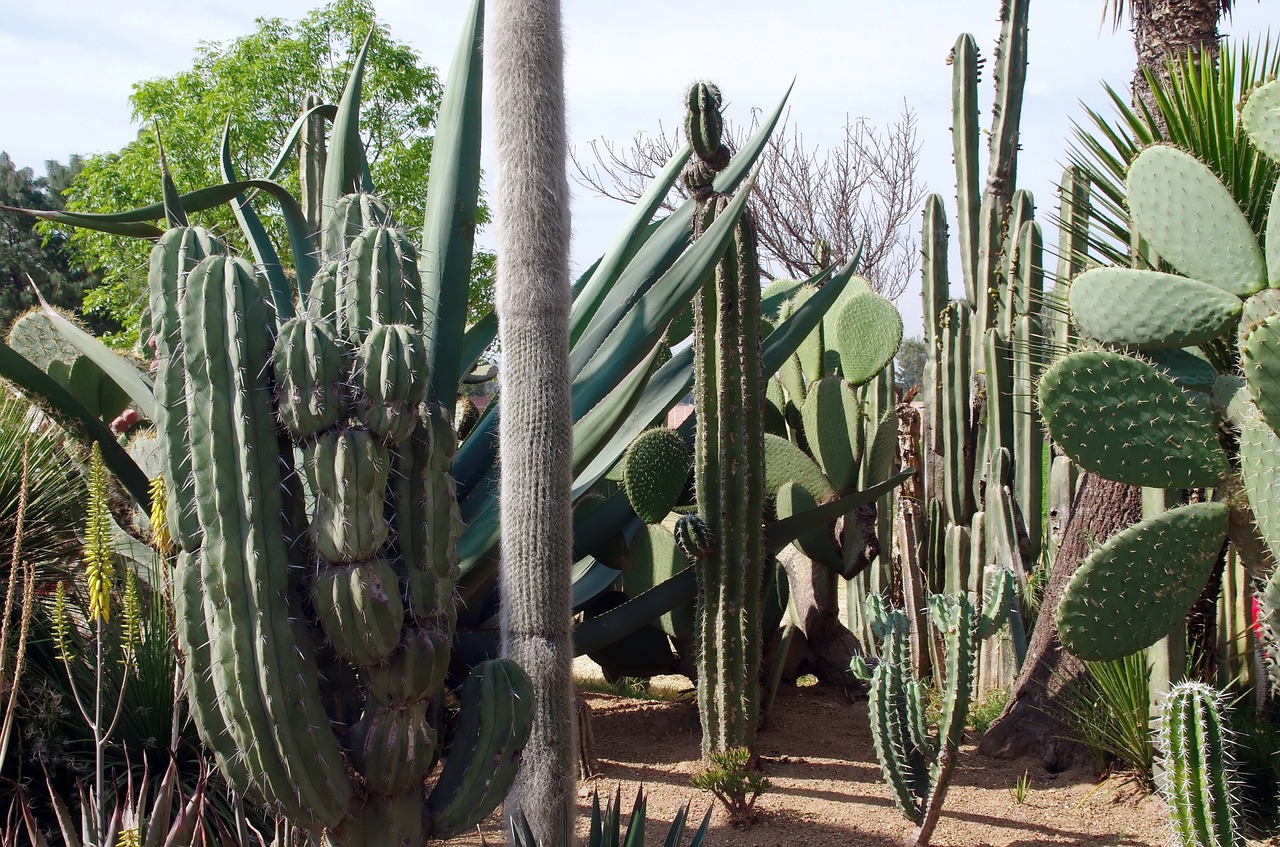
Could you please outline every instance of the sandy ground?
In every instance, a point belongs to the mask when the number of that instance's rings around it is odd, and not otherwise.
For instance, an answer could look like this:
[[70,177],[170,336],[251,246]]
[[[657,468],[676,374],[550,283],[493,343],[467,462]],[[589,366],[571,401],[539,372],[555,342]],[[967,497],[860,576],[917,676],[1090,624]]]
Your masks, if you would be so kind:
[[[910,827],[892,804],[873,751],[865,702],[852,703],[838,688],[784,687],[759,742],[762,766],[773,787],[758,800],[759,818],[750,828],[735,829],[717,803],[708,844],[741,847],[800,845],[855,847],[897,847]],[[1000,761],[983,758],[966,745],[948,795],[942,820],[931,843],[939,847],[1040,847],[1047,844],[1092,847],[1162,847],[1168,843],[1161,800],[1144,795],[1118,778],[1100,785],[1091,771],[1047,775],[1036,761]],[[580,822],[583,829],[593,786],[610,795],[620,786],[627,812],[639,784],[648,794],[647,844],[659,846],[679,805],[691,800],[696,821],[713,801],[711,794],[693,789],[689,779],[698,766],[699,734],[696,706],[690,701],[665,702],[633,699],[601,694],[584,694],[593,712],[592,727],[601,775],[580,787]],[[500,822],[495,815],[482,830],[487,844],[503,844]],[[1017,804],[1011,790],[1025,771],[1031,784],[1023,802]],[[455,843],[484,844],[478,835]],[[666,683],[689,685],[681,676]]]

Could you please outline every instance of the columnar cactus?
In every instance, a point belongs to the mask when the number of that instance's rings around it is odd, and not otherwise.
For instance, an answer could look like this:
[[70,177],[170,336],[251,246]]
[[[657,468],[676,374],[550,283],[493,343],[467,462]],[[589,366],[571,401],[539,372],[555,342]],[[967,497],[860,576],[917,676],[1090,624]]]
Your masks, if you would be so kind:
[[906,843],[915,847],[927,847],[939,819],[964,732],[973,686],[978,642],[995,635],[1003,621],[1003,615],[1013,591],[1013,574],[1008,570],[1000,571],[984,604],[986,610],[980,616],[965,593],[932,596],[929,603],[930,617],[942,640],[942,710],[936,734],[929,734],[925,713],[928,699],[926,683],[913,675],[908,647],[909,624],[907,615],[900,609],[887,607],[879,595],[867,597],[866,614],[882,643],[879,662],[872,676],[869,708],[873,740],[878,760],[896,806],[917,827]]
[[[455,619],[456,541],[461,528],[449,466],[457,443],[445,411],[426,401],[428,368],[417,252],[380,202],[366,195],[332,196],[359,182],[339,174],[351,140],[339,138],[326,175],[324,265],[309,292],[304,289],[298,315],[279,324],[266,279],[201,230],[179,225],[162,236],[153,251],[149,284],[158,369],[154,394],[170,513],[180,551],[176,579],[178,634],[185,661],[185,683],[196,727],[235,790],[254,794],[327,845],[414,844],[464,831],[489,813],[505,796],[530,729],[531,686],[523,671],[505,659],[481,664],[466,681],[450,756],[429,794],[425,779],[441,755],[441,705]],[[344,105],[359,84],[359,60]],[[472,32],[479,29],[479,5],[473,8]]]
[[1235,789],[1236,774],[1230,750],[1230,737],[1224,721],[1224,706],[1222,693],[1201,683],[1183,682],[1172,687],[1163,706],[1156,743],[1165,765],[1160,771],[1159,789],[1167,803],[1175,847],[1237,847],[1246,843],[1238,823],[1238,800]]
[[[697,614],[698,700],[703,729],[703,756],[741,746],[754,750],[760,703],[758,675],[762,643],[761,624],[765,551],[763,538],[764,482],[764,384],[760,340],[760,293],[755,230],[749,213],[744,213],[713,277],[696,296],[694,305],[695,407],[698,415],[694,455],[694,475],[697,506],[710,550],[698,562],[699,598]],[[729,161],[729,152],[722,139],[721,94],[715,85],[700,82],[690,87],[685,130],[694,153],[682,176],[696,203],[694,238],[705,231],[730,199],[714,190],[713,178]]]
[[[1104,267],[1083,273],[1069,290],[1072,319],[1089,345],[1104,348],[1080,350],[1062,358],[1045,373],[1039,388],[1040,405],[1050,434],[1081,467],[1117,481],[1159,489],[1214,488],[1219,501],[1176,506],[1116,536],[1087,559],[1066,590],[1057,621],[1064,645],[1084,658],[1112,659],[1149,645],[1182,619],[1206,582],[1229,534],[1254,580],[1271,579],[1262,593],[1264,632],[1274,640],[1276,583],[1272,562],[1280,553],[1280,439],[1275,412],[1280,360],[1280,252],[1280,213],[1269,216],[1265,250],[1228,190],[1207,167],[1184,151],[1157,145],[1144,150],[1130,166],[1126,188],[1135,231],[1182,275]],[[1279,83],[1256,88],[1242,109],[1243,127],[1259,150],[1280,161]],[[1238,462],[1223,446],[1238,444]]]
[[510,819],[521,808],[540,839],[553,844],[567,835],[575,805],[575,727],[572,684],[573,444],[569,345],[570,279],[569,275],[570,195],[565,170],[566,146],[563,51],[559,0],[497,0],[492,41],[499,168],[497,309],[503,354],[504,409],[499,419],[501,541],[502,648],[533,680],[533,730],[506,809]]
[[[1019,123],[1025,77],[1028,3],[1024,0],[1004,0],[1001,10],[1002,29],[995,53],[995,96],[985,184],[980,174],[977,92],[981,62],[973,37],[961,35],[948,58],[953,70],[953,147],[957,184],[957,224],[965,298],[950,302],[947,262],[947,223],[942,198],[935,195],[925,201],[922,236],[925,337],[928,354],[924,376],[926,493],[941,505],[946,527],[926,529],[925,535],[949,538],[941,561],[928,554],[919,557],[934,584],[979,597],[987,566],[1015,569],[1020,575],[1039,554],[1042,533],[1043,437],[1030,403],[1039,373],[1043,277],[1041,240],[1030,193],[1015,190]],[[1017,536],[1017,545],[1003,544],[1004,525],[992,527],[989,513],[993,481],[989,457],[999,450],[1007,450],[1015,480],[1010,486],[1015,515],[1009,527]],[[1012,682],[1007,673],[1003,678],[982,677],[983,685],[1006,686]]]

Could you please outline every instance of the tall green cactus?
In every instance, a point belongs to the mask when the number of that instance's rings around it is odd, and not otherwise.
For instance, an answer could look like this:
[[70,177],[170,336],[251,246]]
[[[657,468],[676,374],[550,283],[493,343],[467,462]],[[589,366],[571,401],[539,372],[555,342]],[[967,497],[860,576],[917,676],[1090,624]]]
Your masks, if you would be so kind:
[[[980,596],[983,574],[989,567],[1010,568],[1025,576],[1025,567],[1038,556],[1041,543],[1044,439],[1030,404],[1039,374],[1043,272],[1042,248],[1030,193],[1016,190],[1017,142],[1025,77],[1028,9],[1027,0],[1002,0],[1001,31],[995,54],[995,95],[985,181],[980,173],[977,92],[981,62],[974,38],[962,34],[949,56],[953,77],[953,149],[957,186],[957,223],[965,298],[950,302],[945,205],[936,194],[925,201],[923,227],[923,292],[926,346],[924,461],[927,495],[941,505],[946,525],[925,531],[923,537],[944,536],[950,540],[942,557],[919,556],[934,584]],[[1014,519],[992,527],[993,482],[989,456],[1007,450],[1015,480],[1010,489]],[[984,673],[982,685],[1009,685],[1013,679],[990,679]],[[1006,528],[1017,534],[1017,545],[1003,544]]]
[[933,596],[929,602],[930,617],[942,640],[942,709],[937,732],[929,733],[925,713],[928,698],[926,683],[913,675],[908,647],[909,621],[903,610],[887,607],[881,595],[871,595],[866,602],[866,614],[882,643],[879,662],[872,676],[869,707],[875,751],[896,806],[917,827],[906,843],[912,847],[927,847],[939,819],[963,737],[974,681],[977,644],[996,634],[1013,591],[1013,572],[1001,570],[984,602],[985,611],[979,615],[966,593]]
[[[761,630],[764,563],[764,384],[760,340],[760,293],[756,238],[751,214],[744,212],[713,276],[694,297],[694,404],[698,416],[694,455],[694,477],[698,512],[710,538],[710,550],[696,563],[699,586],[697,618],[698,703],[703,729],[702,756],[743,746],[753,751],[760,705],[758,675],[763,636]],[[713,178],[729,161],[729,152],[722,139],[721,94],[713,84],[697,83],[688,90],[686,132],[694,154],[682,177],[697,205],[694,221],[694,239],[701,235],[728,203],[730,196],[714,191]]]
[[[1280,328],[1280,254],[1264,248],[1228,190],[1208,168],[1184,151],[1155,145],[1143,151],[1129,167],[1127,190],[1134,231],[1184,276],[1141,270],[1102,268],[1082,273],[1069,291],[1073,321],[1090,343],[1130,351],[1082,350],[1062,358],[1047,371],[1039,387],[1040,403],[1050,434],[1081,467],[1112,479],[1155,489],[1213,487],[1221,501],[1181,506],[1150,517],[1091,554],[1068,587],[1059,614],[1059,632],[1068,649],[1095,658],[1114,658],[1149,645],[1180,622],[1211,573],[1229,531],[1253,579],[1269,581],[1262,593],[1264,632],[1274,640],[1276,573],[1266,574],[1272,556],[1280,550],[1280,498],[1276,497],[1280,463],[1275,417],[1268,413],[1279,390]],[[1241,111],[1244,130],[1262,152],[1278,160],[1280,83],[1256,88]],[[1265,244],[1280,243],[1280,215],[1270,216]],[[1168,549],[1179,550],[1177,567],[1148,568],[1151,562],[1169,563]],[[1137,614],[1115,601],[1127,591],[1132,592]],[[1145,293],[1149,308],[1138,313],[1131,307]],[[1239,482],[1235,480],[1237,459],[1223,447],[1238,444]],[[1224,496],[1241,487],[1246,496]],[[1238,362],[1245,379],[1233,375]]]
[[1225,726],[1223,695],[1203,683],[1181,682],[1172,687],[1163,706],[1157,739],[1158,749],[1165,763],[1160,772],[1159,787],[1167,805],[1175,847],[1239,847],[1246,842],[1238,824],[1239,803],[1235,788],[1236,774],[1231,754],[1229,732]]
[[[429,794],[424,782],[441,755],[440,705],[456,615],[453,605],[461,525],[449,465],[457,443],[444,409],[425,402],[429,373],[416,251],[378,200],[329,197],[325,268],[297,316],[278,325],[265,278],[196,228],[172,228],[154,247],[149,285],[159,367],[155,394],[166,478],[180,553],[176,578],[179,640],[187,662],[185,683],[195,724],[233,787],[254,795],[329,845],[417,844],[460,833],[488,814],[505,796],[530,730],[532,690],[525,674],[507,659],[483,663],[467,678],[450,756]],[[349,150],[338,136],[325,184],[346,185]],[[482,18],[476,4],[467,40],[473,42]]]

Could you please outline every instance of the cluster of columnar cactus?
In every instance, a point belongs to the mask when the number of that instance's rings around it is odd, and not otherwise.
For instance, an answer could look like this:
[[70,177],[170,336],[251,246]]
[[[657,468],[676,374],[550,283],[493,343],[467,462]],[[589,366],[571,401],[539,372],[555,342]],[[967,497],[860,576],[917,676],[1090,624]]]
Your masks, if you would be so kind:
[[[480,664],[467,679],[447,762],[428,795],[426,778],[442,757],[443,704],[454,626],[460,521],[449,466],[457,444],[447,413],[428,397],[427,317],[416,249],[378,198],[358,192],[360,169],[342,158],[353,151],[348,138],[326,168],[319,273],[299,273],[300,301],[282,303],[267,274],[231,254],[207,232],[188,225],[175,191],[165,191],[170,228],[154,247],[149,277],[150,310],[157,362],[154,417],[161,444],[170,520],[179,548],[175,596],[188,699],[196,726],[230,783],[331,844],[412,843],[462,832],[489,813],[505,796],[530,727],[531,686],[521,668],[504,659]],[[342,106],[358,97],[362,54]]]
[[[713,276],[694,297],[694,395],[697,420],[694,455],[694,488],[707,551],[696,564],[699,587],[696,633],[699,709],[703,726],[703,755],[740,746],[753,750],[760,706],[758,677],[761,651],[765,561],[764,533],[764,375],[760,339],[761,299],[755,229],[750,214],[744,211]],[[689,91],[685,129],[693,154],[681,178],[695,201],[694,238],[699,239],[731,199],[714,189],[714,177],[728,164],[730,153],[724,142],[721,92],[711,83],[696,83]]]
[[1182,682],[1172,687],[1163,706],[1157,736],[1157,743],[1163,762],[1158,785],[1168,807],[1174,844],[1178,847],[1237,847],[1246,843],[1239,826],[1239,802],[1235,783],[1237,776],[1231,752],[1231,740],[1225,723],[1223,694],[1202,683]]
[[450,653],[458,521],[448,469],[454,446],[453,432],[440,410],[424,405],[427,370],[421,335],[421,297],[413,247],[388,219],[372,219],[365,199],[348,196],[329,214],[329,267],[307,299],[306,313],[280,324],[252,265],[220,252],[206,232],[181,226],[167,232],[153,252],[150,289],[157,353],[157,424],[163,435],[172,518],[181,551],[177,577],[180,632],[189,698],[198,728],[237,789],[256,793],[294,820],[339,844],[359,844],[375,833],[411,843],[464,830],[499,803],[514,772],[516,755],[528,732],[528,682],[517,667],[502,661],[479,667],[467,685],[451,758],[430,798],[422,799],[424,779],[439,757],[438,710]]
[[[1265,250],[1225,185],[1195,157],[1169,146],[1145,149],[1130,166],[1126,185],[1134,230],[1177,274],[1144,269],[1097,268],[1080,275],[1070,288],[1071,314],[1085,347],[1052,364],[1038,386],[1040,406],[1053,440],[1082,468],[1125,483],[1174,492],[1167,500],[1168,512],[1151,509],[1146,520],[1114,537],[1088,558],[1067,587],[1057,618],[1064,645],[1085,659],[1110,659],[1150,645],[1181,621],[1210,576],[1229,536],[1252,578],[1267,581],[1263,594],[1265,631],[1274,643],[1277,590],[1274,563],[1280,552],[1280,416],[1276,398],[1280,393],[1280,253],[1275,250],[1280,214],[1269,216]],[[1255,89],[1242,109],[1243,128],[1261,151],[1280,161],[1279,84]],[[1179,490],[1213,488],[1216,497],[1208,502],[1185,502]]]
[[[965,298],[950,301],[947,222],[942,197],[933,194],[925,201],[923,231],[923,296],[927,358],[924,377],[926,494],[936,505],[926,508],[917,536],[925,540],[919,563],[935,590],[979,596],[1001,568],[1013,568],[1021,584],[1039,556],[1044,529],[1042,515],[1044,435],[1031,403],[1042,357],[1043,258],[1040,229],[1033,219],[1033,199],[1027,191],[1015,191],[1019,124],[1025,76],[1028,2],[1008,0],[1002,4],[1002,27],[995,58],[995,100],[986,183],[980,189],[977,90],[981,62],[973,37],[962,34],[949,56],[953,71],[953,142],[957,181],[957,221]],[[983,659],[981,680],[984,687],[1008,686],[1021,660],[1020,651],[1005,651]]]
[[888,607],[880,595],[870,595],[866,602],[866,615],[881,643],[879,663],[872,675],[869,708],[874,747],[896,807],[917,826],[908,843],[917,847],[926,847],[937,824],[963,736],[975,679],[978,643],[996,634],[1004,619],[1004,613],[1014,592],[1012,572],[1005,570],[998,573],[980,615],[966,593],[931,596],[928,613],[941,639],[942,708],[937,731],[930,733],[926,712],[929,697],[927,682],[915,677],[908,648],[910,622],[903,610]]

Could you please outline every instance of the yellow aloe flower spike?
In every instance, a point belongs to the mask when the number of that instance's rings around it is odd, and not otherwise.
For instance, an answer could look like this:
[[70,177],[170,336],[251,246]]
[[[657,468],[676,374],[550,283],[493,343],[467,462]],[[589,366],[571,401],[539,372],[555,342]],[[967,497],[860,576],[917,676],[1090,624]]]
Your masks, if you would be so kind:
[[112,520],[108,511],[106,484],[106,474],[99,445],[95,443],[91,451],[88,493],[88,510],[83,558],[89,594],[89,621],[100,619],[105,622],[110,620],[110,596],[114,572],[113,553],[110,545]]
[[167,519],[167,491],[163,475],[157,475],[150,480],[150,494],[152,503],[150,515],[150,525],[153,543],[162,556],[168,556],[172,551],[172,537]]

